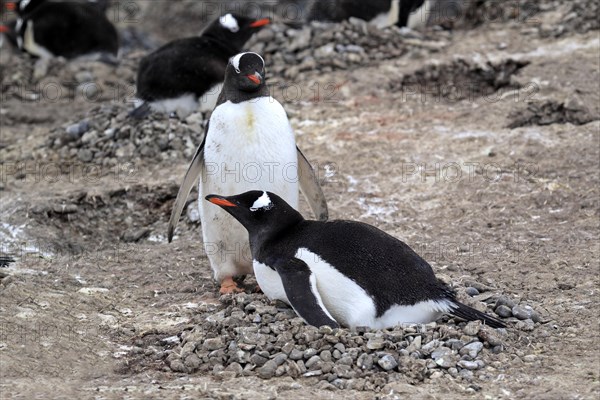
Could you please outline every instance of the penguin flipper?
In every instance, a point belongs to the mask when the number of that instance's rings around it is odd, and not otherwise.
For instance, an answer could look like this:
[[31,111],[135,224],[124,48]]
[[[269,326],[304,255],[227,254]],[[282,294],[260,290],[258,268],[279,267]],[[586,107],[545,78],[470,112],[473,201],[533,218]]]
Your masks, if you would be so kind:
[[297,146],[298,170],[300,188],[316,218],[321,221],[326,221],[328,218],[328,210],[326,200],[323,192],[313,168]]
[[297,258],[293,258],[275,268],[280,276],[286,295],[294,311],[309,324],[317,327],[325,325],[338,329],[339,325],[333,318],[324,306],[316,285],[316,277],[305,262]]
[[192,188],[204,171],[204,148],[206,133],[208,130],[208,123],[207,125],[205,135],[201,145],[198,148],[187,170],[182,183],[180,187],[175,201],[173,207],[168,226],[168,242],[171,243],[173,236],[175,227],[180,217]]

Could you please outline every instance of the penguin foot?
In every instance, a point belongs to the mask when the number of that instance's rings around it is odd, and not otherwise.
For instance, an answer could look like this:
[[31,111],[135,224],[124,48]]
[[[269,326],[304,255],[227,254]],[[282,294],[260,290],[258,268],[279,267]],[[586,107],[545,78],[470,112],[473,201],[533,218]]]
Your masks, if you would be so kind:
[[232,277],[226,277],[221,281],[220,294],[229,294],[240,293],[244,292],[244,289],[239,287],[237,283],[234,281]]
[[254,289],[252,293],[263,294],[263,292],[259,285],[257,284]]

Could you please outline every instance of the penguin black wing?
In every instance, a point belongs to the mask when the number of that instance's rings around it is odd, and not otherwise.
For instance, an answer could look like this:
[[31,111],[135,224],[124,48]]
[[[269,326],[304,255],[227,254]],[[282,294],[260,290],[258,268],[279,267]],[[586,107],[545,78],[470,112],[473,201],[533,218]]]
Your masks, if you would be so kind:
[[328,210],[326,200],[313,168],[297,146],[298,164],[298,171],[300,187],[303,194],[306,198],[316,218],[321,221],[326,221],[328,218]]
[[187,170],[182,183],[180,187],[175,201],[173,207],[168,226],[168,242],[171,243],[173,236],[175,227],[180,217],[190,192],[192,188],[204,171],[204,148],[206,140],[206,136],[209,127],[207,123],[203,140],[201,144],[198,148]]
[[333,318],[324,306],[316,285],[316,278],[306,263],[298,258],[293,258],[274,267],[281,279],[287,298],[295,312],[309,324],[317,327],[327,325],[333,328],[338,328],[339,324]]

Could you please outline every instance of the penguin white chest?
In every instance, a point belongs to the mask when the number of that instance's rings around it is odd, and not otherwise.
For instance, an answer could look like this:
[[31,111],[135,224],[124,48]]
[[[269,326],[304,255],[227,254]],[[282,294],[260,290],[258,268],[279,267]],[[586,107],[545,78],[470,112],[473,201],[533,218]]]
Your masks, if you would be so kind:
[[267,190],[278,194],[297,209],[298,202],[297,154],[294,135],[283,107],[272,97],[261,97],[249,101],[238,103],[227,102],[220,105],[215,109],[211,117],[204,150],[205,164],[205,175],[200,185],[206,190],[225,195],[233,195],[249,190]]

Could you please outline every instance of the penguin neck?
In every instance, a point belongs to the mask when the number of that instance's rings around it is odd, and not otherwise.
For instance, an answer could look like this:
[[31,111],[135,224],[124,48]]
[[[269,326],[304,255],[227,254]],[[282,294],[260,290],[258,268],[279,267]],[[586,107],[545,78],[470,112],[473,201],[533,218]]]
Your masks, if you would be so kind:
[[241,103],[247,101],[257,98],[262,97],[267,97],[270,95],[269,90],[267,86],[263,84],[258,90],[252,92],[248,92],[242,91],[236,88],[232,85],[228,83],[227,79],[226,79],[223,87],[217,101],[217,106],[229,101],[235,104]]
[[249,234],[251,249],[253,250],[262,248],[265,244],[279,239],[292,229],[305,220],[299,212],[290,207],[290,208],[280,215],[272,224],[259,226],[247,227]]
[[216,34],[209,31],[202,34],[202,36],[210,41],[214,45],[222,49],[228,58],[233,56],[239,53],[242,47],[234,43],[226,41],[221,38]]

